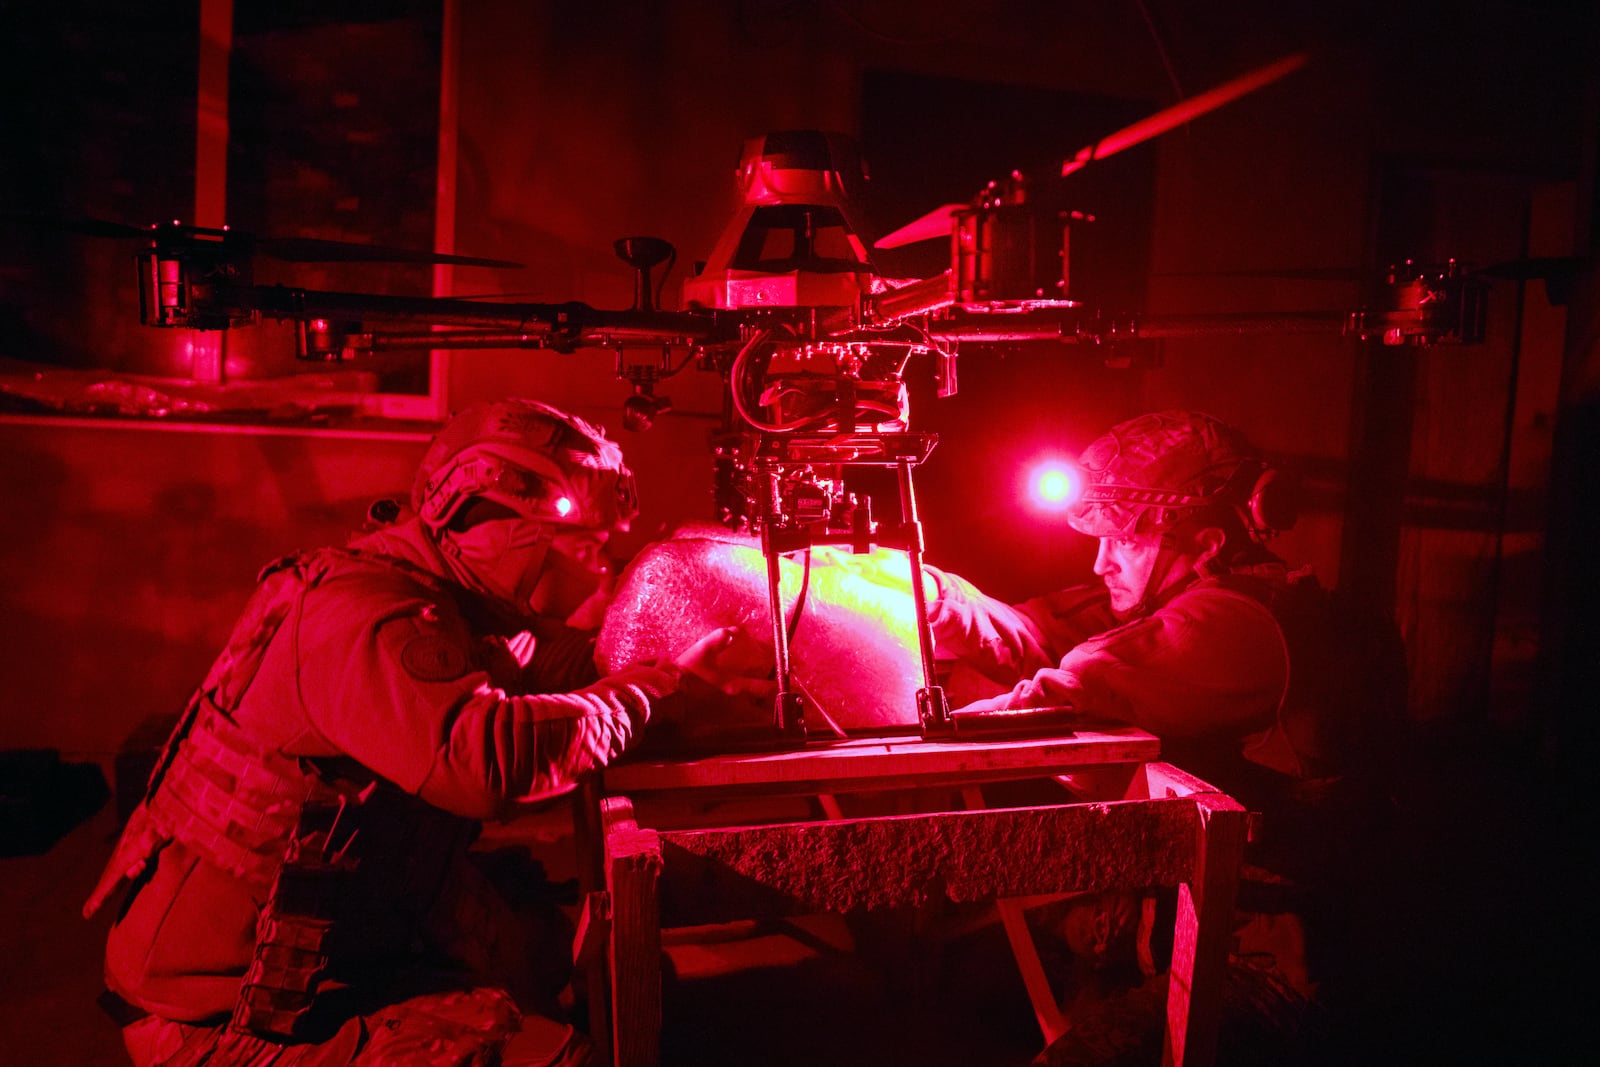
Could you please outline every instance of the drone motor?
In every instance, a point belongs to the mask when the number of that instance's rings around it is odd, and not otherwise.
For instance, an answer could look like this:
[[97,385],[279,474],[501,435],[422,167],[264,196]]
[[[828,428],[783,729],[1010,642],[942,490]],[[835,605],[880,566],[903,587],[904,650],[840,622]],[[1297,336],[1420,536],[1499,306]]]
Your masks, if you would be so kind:
[[219,286],[246,287],[250,285],[249,256],[235,247],[227,230],[186,226],[176,221],[152,227],[150,244],[136,255],[140,295],[140,323],[147,326],[218,330],[255,321],[253,312],[230,308],[227,302],[216,299],[214,290]]

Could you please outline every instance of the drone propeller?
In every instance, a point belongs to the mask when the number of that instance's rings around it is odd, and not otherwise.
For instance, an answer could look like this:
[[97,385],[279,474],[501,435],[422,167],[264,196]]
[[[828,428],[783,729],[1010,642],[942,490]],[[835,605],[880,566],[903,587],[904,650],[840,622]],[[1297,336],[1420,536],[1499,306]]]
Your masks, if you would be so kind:
[[476,257],[374,246],[312,238],[249,238],[245,241],[254,251],[281,261],[302,263],[335,262],[436,264],[514,269],[524,265],[516,262]]
[[1301,68],[1308,62],[1309,56],[1303,52],[1289,55],[1134,123],[1081,150],[1062,164],[1061,176],[1066,177],[1095,160],[1102,159],[1149,140],[1275,82]]
[[1363,280],[1368,273],[1357,268],[1343,267],[1307,267],[1303,268],[1277,268],[1198,271],[1152,272],[1151,278],[1262,278],[1280,280],[1303,281],[1351,282]]
[[228,245],[242,254],[258,254],[285,262],[306,263],[341,262],[435,264],[505,268],[518,268],[523,264],[507,261],[311,238],[264,238],[229,229],[190,226],[177,222],[141,227],[119,222],[86,217],[67,219],[21,214],[3,213],[0,220],[69,232],[91,237],[183,240]]
[[85,236],[108,238],[133,238],[150,236],[150,229],[122,223],[86,217],[68,219],[22,213],[5,212],[0,214],[0,220],[6,223],[73,233]]
[[1553,257],[1531,257],[1494,264],[1481,269],[1477,273],[1487,278],[1518,282],[1543,281],[1546,296],[1552,305],[1562,306],[1571,302],[1580,275],[1593,269],[1593,259],[1574,255]]
[[[1103,159],[1153,138],[1277,81],[1304,66],[1310,59],[1304,52],[1292,54],[1140,120],[1080,149],[1063,163],[1060,175],[1066,177],[1095,161]],[[970,204],[945,204],[875,242],[875,248],[889,249],[950,234],[953,216],[958,212],[969,209]]]
[[1561,257],[1532,257],[1498,263],[1482,268],[1478,273],[1491,278],[1515,281],[1541,280],[1558,283],[1569,282],[1578,274],[1589,266],[1591,261],[1584,257],[1565,256]]
[[956,213],[968,209],[969,205],[965,203],[950,203],[941,206],[879,239],[873,246],[878,249],[887,250],[926,240],[949,237],[953,219]]
[[[1566,281],[1589,265],[1590,261],[1584,257],[1556,256],[1552,257],[1531,257],[1505,261],[1478,268],[1469,268],[1466,273],[1485,278],[1509,281]],[[1202,271],[1154,272],[1151,278],[1252,277],[1293,280],[1330,281],[1359,281],[1372,273],[1356,267],[1306,267],[1302,268],[1272,268]]]

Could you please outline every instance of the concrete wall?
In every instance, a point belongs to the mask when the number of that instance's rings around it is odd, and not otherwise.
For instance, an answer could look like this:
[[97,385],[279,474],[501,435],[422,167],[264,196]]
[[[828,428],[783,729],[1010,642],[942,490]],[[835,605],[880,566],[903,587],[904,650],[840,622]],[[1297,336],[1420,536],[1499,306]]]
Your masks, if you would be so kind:
[[5,680],[0,708],[0,748],[55,747],[109,761],[123,740],[148,718],[177,712],[219,649],[263,564],[295,550],[341,543],[362,528],[371,499],[405,491],[425,440],[416,434],[352,435],[313,431],[275,433],[175,426],[106,425],[85,421],[12,417],[0,421],[0,446],[5,456],[0,564],[5,640],[0,643],[0,674]]
[[[1450,7],[1450,18],[1381,15],[1378,6],[1148,4],[1165,56],[1133,4],[642,4],[540,5],[484,0],[463,4],[457,249],[527,262],[525,272],[457,274],[458,289],[625,307],[632,279],[609,249],[617,236],[655,233],[678,245],[679,268],[706,255],[727,217],[739,143],[770,129],[816,126],[860,134],[874,71],[969,82],[976,97],[1010,86],[1152,112],[1177,98],[1164,59],[1188,96],[1299,48],[1315,48],[1314,64],[1287,80],[1128,154],[1126,174],[1147,176],[1149,217],[1137,228],[1150,313],[1347,309],[1362,299],[1360,281],[1250,273],[1370,267],[1394,255],[1513,258],[1530,247],[1562,255],[1582,214],[1586,22],[1555,5]],[[1148,369],[1108,369],[1093,350],[962,359],[963,393],[926,417],[944,438],[923,476],[931,558],[1010,596],[1083,575],[1087,546],[1068,532],[1023,518],[998,486],[1029,433],[1073,452],[1115,418],[1164,405],[1202,408],[1245,425],[1264,446],[1299,458],[1313,483],[1310,510],[1282,547],[1334,583],[1360,570],[1400,608],[1419,670],[1415,716],[1486,722],[1482,676],[1507,575],[1539,571],[1538,496],[1551,427],[1562,323],[1537,286],[1496,290],[1490,345],[1428,352],[1374,349],[1338,336],[1207,337],[1161,342]],[[205,667],[262,562],[291,549],[344,539],[372,496],[404,487],[421,438],[161,429],[64,420],[0,418],[5,461],[0,746],[46,745],[106,754],[145,716],[174,709]],[[510,392],[541,396],[611,426],[642,476],[646,510],[631,544],[709,512],[710,470],[704,440],[722,397],[717,377],[689,370],[663,387],[677,408],[646,436],[623,435],[609,353],[470,352],[450,357],[450,406]],[[1028,150],[1017,166],[1065,157],[1086,141],[1050,116],[1023,109],[975,120],[915,113],[930,174],[994,151],[993,128]],[[1515,482],[1535,510],[1517,521],[1517,571],[1506,571],[1496,495],[1504,477],[1505,410],[1517,377]],[[146,127],[155,92],[133,78],[116,105]],[[82,296],[93,324],[114,316],[99,267]],[[933,204],[896,202],[891,189],[873,202],[890,226]],[[1378,486],[1393,498],[1351,526],[1351,501]],[[1467,518],[1420,506],[1451,494],[1472,501]],[[1512,683],[1503,714],[1524,727],[1523,685]],[[95,182],[79,177],[80,202],[93,207]],[[73,157],[79,171],[118,165]],[[1392,380],[1407,392],[1381,404]],[[132,190],[116,206],[138,209]]]

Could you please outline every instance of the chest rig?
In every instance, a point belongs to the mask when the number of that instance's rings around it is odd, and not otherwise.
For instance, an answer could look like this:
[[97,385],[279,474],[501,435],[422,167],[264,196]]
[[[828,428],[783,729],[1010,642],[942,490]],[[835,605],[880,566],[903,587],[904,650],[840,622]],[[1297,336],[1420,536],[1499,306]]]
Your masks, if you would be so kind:
[[[346,759],[297,759],[260,744],[233,717],[259,669],[271,642],[307,592],[331,576],[366,567],[398,568],[442,596],[452,587],[426,573],[393,561],[338,548],[282,559],[266,568],[233,633],[169,736],[146,788],[83,912],[91,916],[122,884],[139,884],[162,849],[175,841],[242,884],[261,905],[252,960],[243,978],[232,1022],[233,1029],[280,1040],[305,1037],[307,1016],[336,959],[396,940],[394,927],[407,926],[443,877],[442,861],[463,851],[476,832],[476,823],[429,806]],[[425,898],[403,909],[401,893]],[[355,899],[374,906],[347,907]]]

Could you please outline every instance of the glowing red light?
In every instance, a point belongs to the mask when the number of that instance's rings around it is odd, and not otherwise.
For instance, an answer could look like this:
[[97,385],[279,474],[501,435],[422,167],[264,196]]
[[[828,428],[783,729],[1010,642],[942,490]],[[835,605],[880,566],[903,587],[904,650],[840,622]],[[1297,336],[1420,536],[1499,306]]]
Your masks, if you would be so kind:
[[1048,471],[1040,476],[1038,483],[1039,494],[1045,501],[1058,503],[1064,501],[1069,494],[1070,482],[1066,474],[1060,471]]
[[1058,512],[1066,510],[1076,499],[1079,491],[1079,481],[1071,466],[1061,461],[1048,461],[1037,464],[1030,472],[1027,483],[1029,501],[1036,510]]
[[574,506],[573,502],[568,498],[563,496],[555,500],[554,505],[556,510],[560,516],[564,517],[570,514]]

